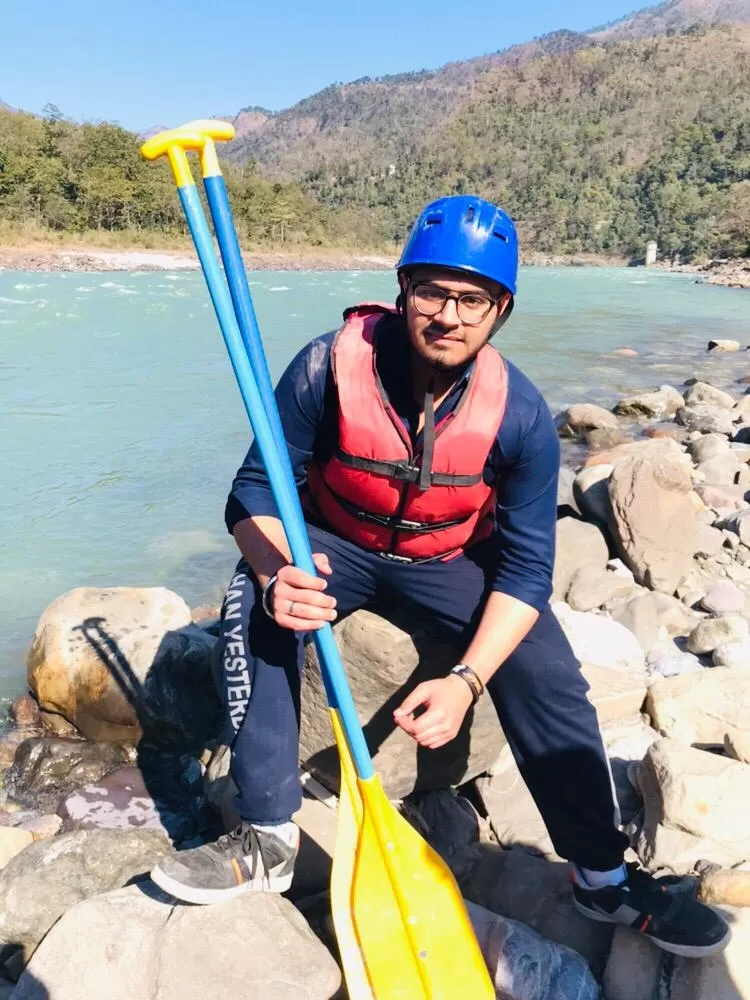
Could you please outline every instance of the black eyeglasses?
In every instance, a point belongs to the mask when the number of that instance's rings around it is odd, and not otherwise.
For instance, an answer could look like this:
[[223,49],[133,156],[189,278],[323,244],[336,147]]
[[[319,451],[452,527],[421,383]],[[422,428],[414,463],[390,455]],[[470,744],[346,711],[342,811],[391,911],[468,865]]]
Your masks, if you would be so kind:
[[429,283],[419,283],[411,287],[412,301],[417,312],[426,317],[433,317],[439,314],[444,308],[448,300],[455,300],[458,319],[467,326],[476,326],[486,319],[492,309],[499,301],[481,293],[476,292],[452,293],[439,286]]

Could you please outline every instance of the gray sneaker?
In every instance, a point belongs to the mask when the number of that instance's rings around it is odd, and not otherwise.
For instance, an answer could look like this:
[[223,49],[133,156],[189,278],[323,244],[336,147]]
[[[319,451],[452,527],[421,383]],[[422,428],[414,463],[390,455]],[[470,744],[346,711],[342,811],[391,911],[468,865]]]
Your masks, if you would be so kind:
[[162,889],[179,900],[197,904],[209,904],[223,901],[249,891],[284,892],[290,888],[299,846],[299,831],[292,847],[272,831],[244,822],[231,833],[221,836],[216,842],[169,855],[160,861],[151,874],[152,880]]

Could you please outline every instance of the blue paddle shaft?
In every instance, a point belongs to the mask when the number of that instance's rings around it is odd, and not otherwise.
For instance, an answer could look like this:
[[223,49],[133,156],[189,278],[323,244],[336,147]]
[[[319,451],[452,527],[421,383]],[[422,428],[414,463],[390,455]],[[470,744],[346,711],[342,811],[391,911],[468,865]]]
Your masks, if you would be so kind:
[[[239,316],[252,316],[252,321],[244,332],[251,344],[256,339],[258,351],[247,350],[219,264],[198,192],[194,184],[179,186],[178,191],[243,401],[256,438],[295,565],[311,575],[317,575],[297,491],[295,486],[265,359],[253,310],[240,310]],[[359,777],[365,779],[372,777],[374,770],[331,627],[327,623],[314,635],[329,705],[338,711]],[[251,360],[254,355],[262,357],[261,376],[265,370],[268,389],[264,400]],[[276,414],[277,436],[268,411]],[[235,292],[242,296],[242,287],[235,285]],[[227,269],[228,282],[234,280]],[[244,274],[240,256],[239,266]],[[249,298],[246,278],[244,283]]]

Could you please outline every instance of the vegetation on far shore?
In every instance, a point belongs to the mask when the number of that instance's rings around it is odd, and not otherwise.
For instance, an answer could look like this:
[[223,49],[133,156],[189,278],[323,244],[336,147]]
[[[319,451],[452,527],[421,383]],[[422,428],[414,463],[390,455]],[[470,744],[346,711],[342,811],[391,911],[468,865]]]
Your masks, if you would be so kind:
[[[556,255],[603,254],[638,260],[653,237],[667,260],[690,261],[712,257],[747,257],[750,251],[750,28],[715,27],[667,37],[584,44],[527,61],[489,64],[463,81],[460,63],[450,68],[450,92],[435,73],[331,87],[274,118],[228,153],[226,175],[241,241],[258,249],[300,252],[348,249],[393,255],[421,206],[439,194],[474,192],[502,203],[518,222],[525,252]],[[140,158],[138,137],[111,123],[72,124],[52,105],[40,117],[0,109],[0,240],[4,245],[26,243],[187,250],[190,242],[167,164],[148,164]]]

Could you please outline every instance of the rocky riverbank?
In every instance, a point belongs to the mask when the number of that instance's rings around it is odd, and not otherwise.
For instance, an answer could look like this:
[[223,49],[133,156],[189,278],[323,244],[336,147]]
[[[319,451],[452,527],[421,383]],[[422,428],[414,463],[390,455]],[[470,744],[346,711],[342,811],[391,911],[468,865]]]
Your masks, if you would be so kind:
[[[703,963],[663,955],[632,931],[586,921],[572,905],[567,875],[515,766],[491,705],[483,699],[453,744],[427,755],[390,722],[389,707],[407,684],[446,672],[457,651],[423,619],[384,604],[357,612],[335,626],[358,709],[387,792],[452,867],[466,899],[499,996],[505,1000],[652,1000],[734,1000],[750,996],[750,401],[747,357],[736,342],[712,342],[708,349],[725,355],[720,386],[688,378],[684,385],[649,387],[607,409],[581,401],[557,416],[565,460],[560,478],[553,608],[583,666],[602,727],[631,856],[664,878],[666,891],[694,893],[726,913],[734,933],[726,953]],[[307,792],[298,819],[305,835],[299,869],[288,897],[248,896],[218,907],[181,907],[150,884],[148,871],[161,854],[211,839],[234,822],[228,754],[215,678],[216,623],[164,588],[75,589],[48,606],[38,623],[27,661],[29,691],[12,706],[13,728],[0,742],[0,969],[13,1000],[100,1000],[105,980],[108,1000],[197,1000],[220,993],[225,999],[290,1000],[344,997],[326,890],[335,834],[336,754],[326,719],[324,695],[311,651],[304,667],[300,762]]]

